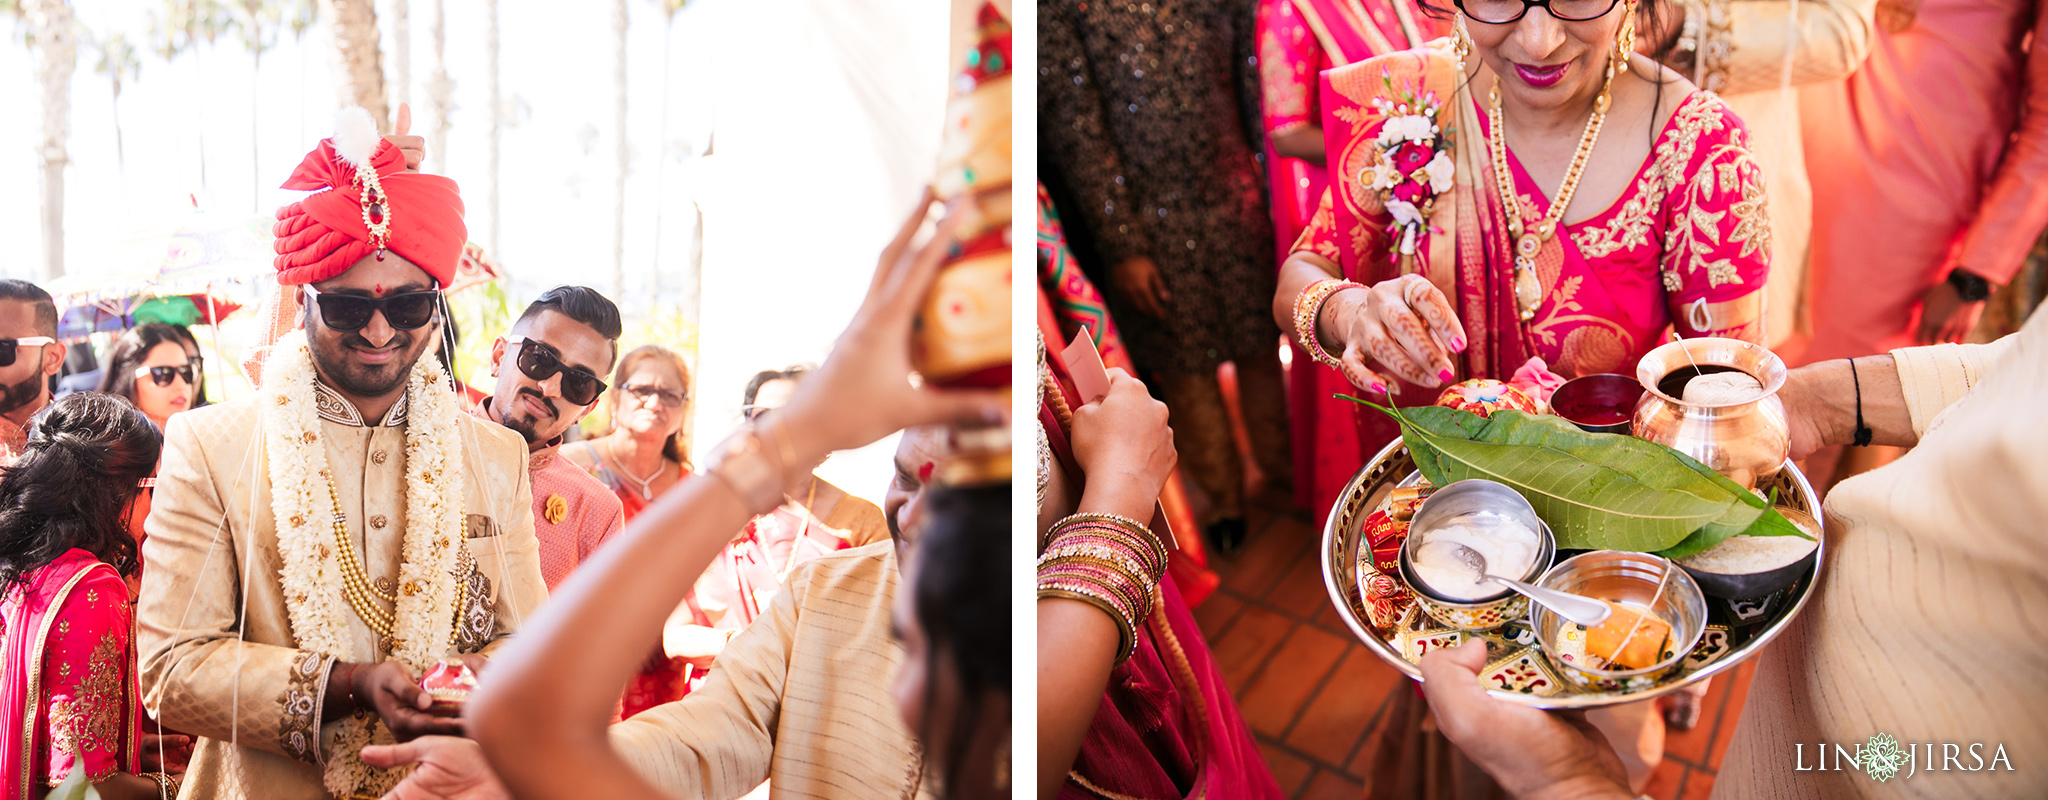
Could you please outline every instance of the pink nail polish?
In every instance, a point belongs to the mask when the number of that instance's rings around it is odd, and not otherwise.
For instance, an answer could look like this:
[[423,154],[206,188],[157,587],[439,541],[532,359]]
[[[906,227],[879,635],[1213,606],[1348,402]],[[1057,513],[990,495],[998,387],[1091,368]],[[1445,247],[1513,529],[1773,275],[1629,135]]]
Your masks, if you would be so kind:
[[1439,372],[1438,376],[1440,381],[1448,383],[1450,382],[1455,378],[1455,374],[1450,369],[1444,369]]
[[1451,341],[1451,349],[1456,352],[1464,352],[1467,346],[1466,340],[1462,337],[1453,337]]
[[1370,387],[1371,391],[1381,394],[1388,394],[1388,388],[1383,382],[1375,381]]

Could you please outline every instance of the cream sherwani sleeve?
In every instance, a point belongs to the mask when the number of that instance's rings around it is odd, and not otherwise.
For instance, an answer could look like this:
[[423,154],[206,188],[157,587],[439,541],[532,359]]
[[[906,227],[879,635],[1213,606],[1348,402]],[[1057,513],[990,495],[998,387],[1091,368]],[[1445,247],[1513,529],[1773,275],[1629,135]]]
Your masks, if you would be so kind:
[[[243,598],[240,587],[275,596],[275,536],[270,534],[267,490],[258,503],[227,495],[253,488],[245,469],[263,461],[247,453],[217,454],[211,447],[254,448],[257,436],[221,437],[206,435],[218,429],[229,409],[217,407],[179,414],[170,420],[143,552],[145,567],[138,608],[138,653],[144,701],[151,714],[168,727],[202,737],[233,742],[309,764],[320,762],[319,715],[331,658],[262,641],[289,641],[289,623],[267,598]],[[240,462],[240,469],[215,462]]]
[[[2041,398],[2048,395],[2048,315],[2036,314],[2021,332],[1991,345],[1914,348],[1895,352],[1921,441],[1894,463],[1837,484],[1827,498],[1826,555],[1815,594],[1802,614],[1765,650],[1715,788],[1725,798],[2048,797],[2048,728],[2042,718],[2048,699],[2048,518],[2048,416],[2041,415]],[[1852,753],[1879,733],[1891,736],[1914,759],[1882,783],[1855,767],[1817,770],[1820,744]]]

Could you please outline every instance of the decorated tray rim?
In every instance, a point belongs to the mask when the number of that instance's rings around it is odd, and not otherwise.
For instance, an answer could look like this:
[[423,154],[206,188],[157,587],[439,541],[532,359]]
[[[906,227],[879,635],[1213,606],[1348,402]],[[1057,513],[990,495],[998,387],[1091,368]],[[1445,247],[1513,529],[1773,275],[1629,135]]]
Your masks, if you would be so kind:
[[[1370,513],[1370,509],[1353,509],[1347,514],[1346,504],[1363,505],[1382,485],[1395,486],[1409,481],[1412,470],[1390,481],[1385,474],[1392,459],[1408,457],[1403,440],[1399,436],[1363,465],[1343,487],[1323,526],[1319,554],[1326,591],[1347,627],[1375,654],[1411,679],[1422,681],[1419,666],[1407,660],[1393,643],[1377,634],[1352,598],[1358,594],[1356,543],[1351,543],[1349,558],[1344,555],[1346,536],[1356,537],[1357,532],[1345,532],[1343,523],[1351,516]],[[1825,521],[1811,569],[1800,581],[1793,602],[1751,638],[1704,666],[1646,689],[1619,693],[1563,693],[1547,696],[1489,688],[1488,693],[1496,698],[1540,709],[1587,709],[1650,700],[1727,671],[1760,652],[1801,614],[1817,587],[1826,558]],[[1810,484],[1790,459],[1783,468],[1802,502],[1793,507],[1808,511],[1818,522],[1824,515]]]

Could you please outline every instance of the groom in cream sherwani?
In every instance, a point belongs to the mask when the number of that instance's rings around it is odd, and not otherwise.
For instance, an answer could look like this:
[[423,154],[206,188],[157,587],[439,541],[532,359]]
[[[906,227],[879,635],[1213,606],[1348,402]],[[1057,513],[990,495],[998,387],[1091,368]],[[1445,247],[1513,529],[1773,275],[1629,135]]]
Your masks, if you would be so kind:
[[459,398],[430,349],[439,341],[445,310],[439,294],[455,273],[466,233],[454,182],[408,171],[419,137],[398,136],[380,139],[367,115],[353,108],[339,117],[337,134],[306,157],[284,188],[319,191],[279,211],[275,229],[279,288],[272,331],[303,323],[277,340],[260,364],[261,390],[229,402],[179,414],[171,420],[143,554],[146,562],[138,614],[140,678],[145,706],[163,725],[198,736],[183,797],[375,798],[404,776],[363,765],[361,747],[433,733],[461,735],[459,719],[429,714],[417,679],[440,659],[462,660],[478,668],[546,595],[537,559],[524,442],[508,429],[460,412]]

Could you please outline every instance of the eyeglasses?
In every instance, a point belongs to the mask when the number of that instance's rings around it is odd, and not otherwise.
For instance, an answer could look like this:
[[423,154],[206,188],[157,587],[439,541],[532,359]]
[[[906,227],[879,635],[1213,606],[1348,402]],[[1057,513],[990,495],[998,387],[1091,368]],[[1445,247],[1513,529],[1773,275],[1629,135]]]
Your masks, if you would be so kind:
[[133,375],[138,379],[147,376],[158,386],[169,386],[175,377],[184,380],[188,385],[194,383],[195,367],[192,363],[179,366],[136,367]]
[[375,314],[382,312],[388,325],[394,329],[408,331],[420,328],[432,321],[442,294],[435,289],[400,293],[381,298],[324,293],[307,284],[305,288],[318,305],[324,326],[339,332],[356,332],[366,326]]
[[687,393],[670,390],[654,385],[630,385],[622,387],[622,391],[628,394],[638,401],[644,403],[658,399],[661,405],[671,407],[681,407],[687,398]]
[[15,363],[19,348],[50,345],[55,343],[55,338],[38,336],[13,339],[0,339],[0,367],[10,366]]
[[1518,21],[1533,7],[1542,7],[1555,19],[1568,22],[1588,21],[1602,17],[1619,4],[1620,0],[1455,0],[1455,5],[1474,21],[1489,24],[1506,24]]
[[581,406],[593,404],[606,388],[604,382],[589,371],[563,364],[557,350],[547,344],[518,335],[504,336],[506,342],[520,346],[515,362],[522,374],[536,381],[544,381],[558,374],[562,375],[560,389],[562,398],[575,405]]

